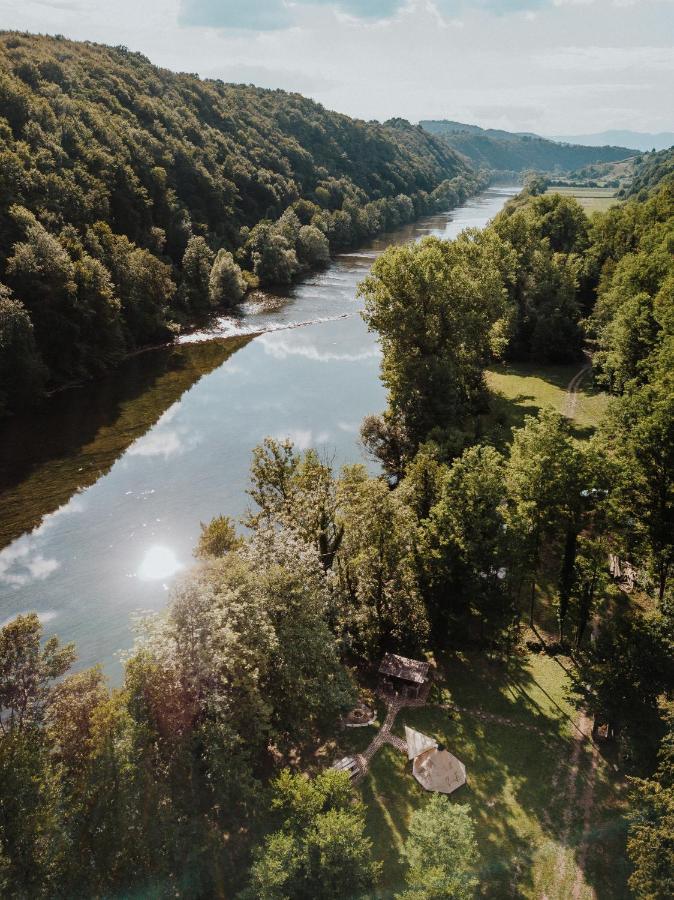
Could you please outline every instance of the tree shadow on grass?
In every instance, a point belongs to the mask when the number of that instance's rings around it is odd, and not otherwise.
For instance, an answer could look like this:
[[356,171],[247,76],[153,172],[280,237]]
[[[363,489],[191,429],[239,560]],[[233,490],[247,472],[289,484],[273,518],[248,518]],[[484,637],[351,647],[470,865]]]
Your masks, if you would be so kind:
[[[609,766],[593,766],[589,743],[576,746],[575,716],[563,697],[562,684],[566,672],[548,658],[521,659],[510,667],[489,665],[477,656],[454,657],[445,664],[445,684],[453,702],[467,710],[453,714],[439,709],[403,710],[407,723],[443,741],[467,766],[469,780],[464,799],[457,791],[456,802],[469,802],[476,820],[484,865],[482,895],[496,897],[547,893],[551,897],[572,896],[579,866],[585,881],[602,900],[614,900],[627,896],[624,827]],[[591,807],[591,820],[581,798],[594,796],[587,786],[590,778],[600,793],[600,802]],[[481,720],[476,713],[487,713],[492,719]],[[589,838],[582,838],[587,825]]]

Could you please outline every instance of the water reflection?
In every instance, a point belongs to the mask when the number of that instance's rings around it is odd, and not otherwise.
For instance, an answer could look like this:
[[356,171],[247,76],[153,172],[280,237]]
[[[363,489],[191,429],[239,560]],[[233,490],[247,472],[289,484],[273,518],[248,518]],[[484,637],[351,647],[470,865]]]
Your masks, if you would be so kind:
[[[175,414],[172,404],[201,377],[219,366],[251,338],[239,338],[231,341],[215,341],[190,348],[177,347],[135,356],[110,377],[52,397],[43,411],[32,416],[15,418],[0,425],[0,547],[39,524],[45,515],[66,506],[69,499],[102,477],[126,449],[155,425],[166,425],[166,411],[170,406],[169,416]],[[145,443],[138,441],[132,453],[150,456],[176,454],[182,449],[186,435],[177,433],[157,436],[151,431]]]

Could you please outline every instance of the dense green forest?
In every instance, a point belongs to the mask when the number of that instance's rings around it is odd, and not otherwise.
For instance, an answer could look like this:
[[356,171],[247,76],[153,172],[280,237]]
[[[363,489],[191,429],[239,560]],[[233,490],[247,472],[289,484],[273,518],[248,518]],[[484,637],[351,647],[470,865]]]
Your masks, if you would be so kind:
[[419,123],[427,132],[440,137],[450,146],[469,160],[472,165],[478,168],[483,167],[498,171],[522,172],[530,169],[542,171],[572,171],[594,163],[617,161],[634,156],[635,151],[622,147],[591,147],[558,143],[532,134],[522,134],[490,129],[485,129],[456,122],[427,120]]
[[304,270],[324,264],[330,255],[423,214],[458,204],[484,180],[444,143],[403,120],[366,123],[333,113],[299,95],[213,81],[160,69],[127,48],[72,42],[61,38],[0,33],[0,411],[21,407],[44,390],[110,369],[128,350],[169,339],[182,326],[215,307],[232,306],[252,285],[286,283]]
[[[504,676],[524,653],[524,635],[545,603],[554,610],[557,630],[539,645],[568,671],[577,704],[615,736],[621,768],[631,777],[628,842],[632,893],[643,900],[670,898],[674,881],[671,699],[674,688],[674,256],[674,183],[669,176],[623,204],[589,220],[574,199],[538,193],[535,181],[483,231],[467,231],[451,243],[432,238],[385,251],[362,286],[366,323],[380,334],[388,410],[363,422],[362,440],[384,469],[384,478],[357,464],[336,472],[316,454],[270,438],[253,451],[246,538],[225,515],[202,527],[197,566],[177,583],[167,613],[144,619],[120,689],[110,692],[98,668],[69,675],[76,649],[42,639],[38,617],[23,615],[0,629],[0,891],[17,897],[152,896],[346,899],[374,896],[382,876],[362,802],[354,802],[346,774],[327,770],[317,752],[385,649],[418,656],[479,653]],[[592,353],[595,373],[613,397],[605,419],[591,440],[579,441],[567,418],[546,409],[507,435],[495,426],[484,368],[496,358],[554,361],[578,359],[584,349]],[[468,808],[436,797],[414,812],[401,855],[407,880],[397,898],[500,896],[479,861]],[[608,554],[629,560],[637,572],[635,593],[609,591]],[[508,883],[516,893],[523,870],[514,865]]]

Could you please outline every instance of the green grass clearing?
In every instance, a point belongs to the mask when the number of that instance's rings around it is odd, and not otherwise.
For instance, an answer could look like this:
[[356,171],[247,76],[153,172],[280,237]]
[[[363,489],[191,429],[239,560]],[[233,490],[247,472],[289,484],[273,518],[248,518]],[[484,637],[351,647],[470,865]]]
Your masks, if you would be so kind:
[[547,194],[559,193],[563,196],[574,197],[587,213],[602,212],[621,202],[615,195],[616,192],[614,188],[598,188],[575,186],[567,187],[552,187],[548,189]]
[[[544,407],[551,407],[561,413],[565,411],[567,399],[566,387],[581,368],[581,362],[569,365],[543,366],[532,364],[503,364],[491,367],[486,374],[487,384],[492,393],[491,413],[486,424],[487,430],[493,430],[497,439],[509,441],[511,428],[522,427],[525,415],[535,415]],[[588,373],[582,381],[577,397],[573,419],[576,435],[581,439],[586,439],[594,432],[605,412],[609,401],[608,395],[598,390],[594,384],[591,373]]]
[[[604,900],[627,897],[623,823],[620,802],[610,766],[601,759],[594,772],[587,744],[577,753],[577,772],[571,768],[576,712],[566,697],[568,660],[530,654],[511,668],[486,663],[478,655],[464,655],[448,661],[442,679],[424,709],[405,709],[399,714],[395,730],[402,735],[405,723],[435,737],[467,765],[468,784],[452,795],[452,802],[468,803],[475,819],[480,850],[480,896],[559,899],[574,896]],[[367,809],[368,830],[384,868],[381,897],[392,897],[403,884],[404,870],[398,859],[411,813],[428,796],[413,778],[406,756],[386,745],[373,760],[370,773],[359,788]],[[589,778],[594,782],[594,801],[586,815],[583,804]],[[452,702],[468,710],[455,713],[431,705],[440,702]],[[586,850],[580,846],[585,824],[589,829]],[[479,712],[501,717],[506,721],[480,719]]]

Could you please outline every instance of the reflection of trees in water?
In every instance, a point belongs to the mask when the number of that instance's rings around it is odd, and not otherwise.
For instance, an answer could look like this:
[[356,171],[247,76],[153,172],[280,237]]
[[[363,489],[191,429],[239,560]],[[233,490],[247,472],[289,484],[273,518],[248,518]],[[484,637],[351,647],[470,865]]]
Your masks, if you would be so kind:
[[0,548],[37,526],[45,515],[65,504],[75,492],[88,487],[106,473],[131,444],[154,426],[162,414],[204,375],[209,374],[249,341],[248,337],[177,346],[134,356],[108,378],[54,395],[43,410],[31,416],[17,417],[4,424],[0,432],[0,506],[3,510],[0,525]]

